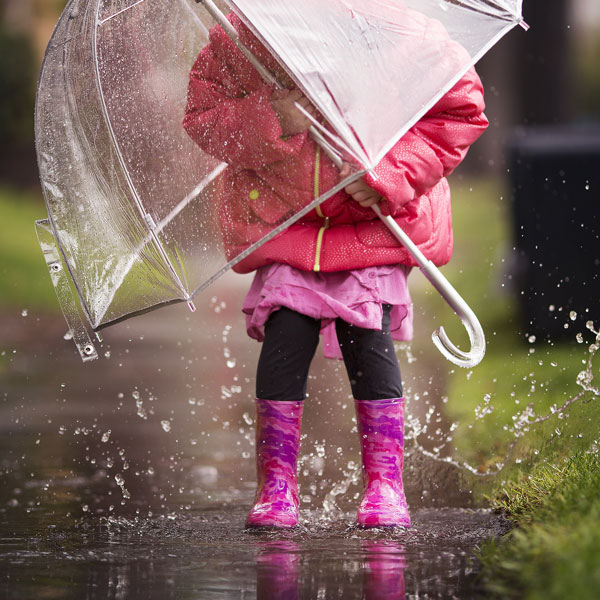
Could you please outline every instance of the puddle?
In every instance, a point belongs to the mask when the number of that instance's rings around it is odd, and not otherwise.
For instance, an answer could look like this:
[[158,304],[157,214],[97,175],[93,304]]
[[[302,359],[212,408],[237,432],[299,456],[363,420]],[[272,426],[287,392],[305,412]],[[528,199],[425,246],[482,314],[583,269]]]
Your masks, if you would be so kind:
[[[502,518],[473,505],[469,485],[455,466],[428,459],[423,453],[414,452],[406,460],[406,487],[414,524],[413,530],[359,530],[352,524],[360,493],[359,447],[354,420],[354,408],[341,363],[335,366],[317,355],[313,364],[305,410],[300,464],[301,526],[294,532],[247,532],[242,526],[254,493],[253,380],[259,345],[246,337],[237,301],[246,282],[235,279],[219,288],[216,301],[209,298],[193,317],[182,307],[173,307],[126,322],[106,332],[102,360],[82,366],[71,342],[65,340],[61,318],[46,319],[31,313],[4,320],[3,361],[0,365],[0,596],[4,598],[263,598],[472,598],[478,594],[474,550],[483,539],[506,531]],[[433,403],[436,386],[427,378],[424,387]]]
[[[503,519],[484,510],[446,509],[420,509],[413,512],[414,528],[407,532],[400,529],[366,531],[354,527],[352,514],[341,514],[331,521],[319,511],[302,510],[300,528],[287,532],[251,532],[243,529],[246,507],[252,498],[248,492],[240,492],[229,505],[215,504],[196,509],[145,516],[138,515],[101,517],[89,514],[76,518],[38,506],[28,513],[17,507],[4,509],[1,516],[0,569],[3,574],[0,586],[4,598],[42,597],[57,598],[232,598],[288,599],[301,598],[473,598],[478,592],[472,555],[475,546],[485,538],[506,532]],[[93,482],[79,483],[79,487],[93,486]],[[127,512],[136,510],[132,504]]]

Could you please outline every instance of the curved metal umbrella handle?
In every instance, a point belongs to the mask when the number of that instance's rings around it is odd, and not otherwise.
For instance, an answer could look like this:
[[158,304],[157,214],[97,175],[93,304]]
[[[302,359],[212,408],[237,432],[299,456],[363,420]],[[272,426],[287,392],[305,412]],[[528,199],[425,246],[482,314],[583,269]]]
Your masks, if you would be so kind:
[[475,314],[461,296],[433,263],[427,259],[392,217],[382,215],[379,205],[373,205],[373,210],[398,240],[404,245],[420,266],[421,270],[433,286],[460,318],[468,333],[471,345],[470,352],[464,352],[451,342],[443,327],[436,329],[432,335],[433,342],[440,352],[451,362],[459,366],[467,368],[472,367],[480,363],[484,356],[486,347],[485,336],[480,323]]

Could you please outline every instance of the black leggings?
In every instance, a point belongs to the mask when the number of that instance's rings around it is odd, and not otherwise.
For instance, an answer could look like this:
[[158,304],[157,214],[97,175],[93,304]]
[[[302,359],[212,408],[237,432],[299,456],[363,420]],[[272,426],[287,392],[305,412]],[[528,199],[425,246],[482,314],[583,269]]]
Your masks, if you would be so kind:
[[[265,336],[257,368],[256,391],[257,398],[268,400],[295,401],[305,399],[309,367],[319,342],[320,321],[284,307],[271,314],[265,326]],[[338,318],[336,322],[336,331],[354,398],[360,400],[373,400],[403,397],[401,375],[390,332],[390,305],[383,305],[382,331],[353,326]]]

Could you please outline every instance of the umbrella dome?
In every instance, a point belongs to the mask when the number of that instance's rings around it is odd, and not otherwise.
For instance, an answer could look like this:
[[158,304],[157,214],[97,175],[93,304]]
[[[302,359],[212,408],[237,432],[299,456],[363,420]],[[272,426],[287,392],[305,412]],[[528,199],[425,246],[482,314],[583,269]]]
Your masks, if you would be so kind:
[[[49,217],[37,223],[38,234],[64,314],[84,360],[97,357],[83,321],[96,330],[135,314],[173,302],[188,302],[242,257],[225,258],[214,206],[215,184],[228,165],[203,152],[187,135],[181,124],[185,109],[189,70],[200,51],[208,44],[212,17],[191,0],[70,0],[58,23],[47,50],[38,85],[35,128],[40,176]],[[348,0],[331,0],[324,18],[322,0],[261,0],[236,0],[228,3],[258,36],[332,126],[322,132],[334,148],[364,169],[371,169],[384,154],[495,41],[520,21],[520,0],[372,0],[354,5]],[[400,23],[406,10],[429,21],[431,34],[444,40],[434,52],[430,43],[422,44]],[[347,184],[349,178],[318,196],[306,207],[271,224],[272,232],[247,249],[251,251]],[[431,75],[417,93],[405,91],[423,69]]]

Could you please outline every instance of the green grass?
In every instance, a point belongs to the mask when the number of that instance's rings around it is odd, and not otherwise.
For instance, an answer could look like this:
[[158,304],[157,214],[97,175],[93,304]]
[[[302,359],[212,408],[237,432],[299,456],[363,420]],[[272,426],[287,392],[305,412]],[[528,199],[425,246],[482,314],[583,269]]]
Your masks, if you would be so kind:
[[35,232],[34,222],[47,216],[42,199],[29,192],[0,186],[0,217],[2,221],[2,234],[0,238],[0,309],[6,311],[32,309],[54,312],[58,311],[59,307]]
[[[508,257],[510,252],[509,207],[503,187],[495,180],[472,180],[468,185],[458,180],[452,181],[456,247],[452,262],[443,271],[475,311],[485,331],[488,343],[485,359],[472,370],[445,367],[446,418],[460,424],[453,434],[453,457],[484,472],[503,462],[512,443],[512,453],[498,476],[474,479],[474,496],[501,510],[515,523],[515,527],[504,539],[487,542],[479,555],[483,564],[482,577],[490,598],[597,598],[600,585],[600,462],[598,455],[586,452],[600,440],[600,397],[578,385],[578,373],[589,368],[596,388],[600,377],[600,358],[594,345],[600,337],[585,327],[586,319],[595,320],[595,330],[600,326],[600,315],[587,315],[574,321],[563,315],[573,338],[562,343],[530,342],[528,333],[520,322],[515,290],[510,290],[511,281]],[[453,341],[469,346],[462,324],[434,293],[427,292],[414,300],[423,304],[427,317],[443,323]],[[514,423],[528,406],[533,413],[529,420],[550,415],[544,422],[523,427],[521,436],[515,439]],[[574,399],[578,399],[561,412],[560,407]],[[575,338],[581,332],[580,344]]]
[[517,527],[501,540],[487,542],[482,549],[481,558],[483,565],[482,580],[490,596],[502,598],[551,599],[576,598],[580,600],[597,598],[600,587],[600,460],[599,454],[580,453],[559,467],[542,466],[537,468],[529,479],[507,485],[493,503],[516,523]]
[[[467,185],[458,180],[452,181],[455,237],[455,251],[452,262],[442,270],[471,306],[482,323],[488,343],[485,359],[470,371],[460,368],[449,369],[445,381],[448,401],[444,408],[447,419],[461,424],[453,435],[454,458],[484,472],[503,462],[514,438],[514,418],[530,406],[535,418],[549,414],[583,392],[576,379],[590,358],[589,346],[595,341],[595,335],[587,329],[583,318],[573,322],[564,314],[572,333],[572,342],[551,344],[546,342],[529,343],[527,331],[521,328],[515,290],[511,290],[509,210],[506,194],[498,181],[471,179]],[[559,410],[545,422],[529,427],[517,441],[508,464],[502,472],[501,480],[517,477],[539,461],[554,462],[587,448],[599,436],[600,398],[587,393],[561,414]],[[468,340],[463,326],[437,294],[429,292],[414,301],[424,305],[436,323],[443,323],[451,339],[468,348]],[[496,480],[490,480],[477,491],[479,495],[492,493],[497,484]],[[591,373],[598,379],[600,375],[600,357],[595,357]],[[582,333],[583,343],[576,343],[576,333]]]

